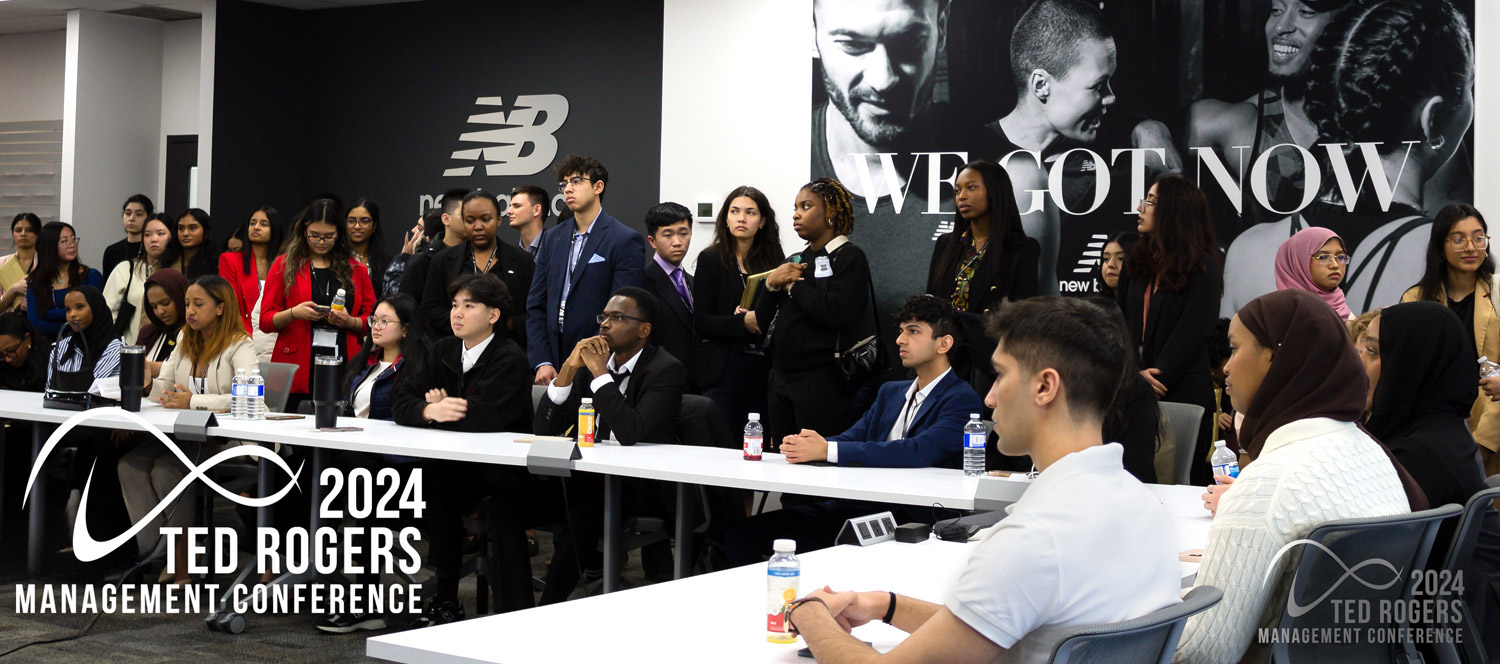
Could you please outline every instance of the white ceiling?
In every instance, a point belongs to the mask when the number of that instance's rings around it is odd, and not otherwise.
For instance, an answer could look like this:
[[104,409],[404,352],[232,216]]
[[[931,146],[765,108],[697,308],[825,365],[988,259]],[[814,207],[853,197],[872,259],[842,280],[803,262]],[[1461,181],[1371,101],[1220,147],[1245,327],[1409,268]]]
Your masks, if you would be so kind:
[[[144,6],[154,6],[195,13],[201,13],[202,0],[0,0],[0,34],[10,34],[59,30],[66,30],[66,13],[72,9],[85,9],[108,12]],[[328,9],[340,7],[397,3],[416,0],[251,0],[260,3],[304,10]]]

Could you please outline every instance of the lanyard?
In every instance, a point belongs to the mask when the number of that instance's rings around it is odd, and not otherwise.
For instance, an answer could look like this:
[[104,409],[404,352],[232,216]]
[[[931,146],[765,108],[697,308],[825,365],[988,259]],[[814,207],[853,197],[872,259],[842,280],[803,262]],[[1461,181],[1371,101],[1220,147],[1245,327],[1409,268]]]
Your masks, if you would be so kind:
[[495,261],[498,252],[498,248],[492,249],[489,258],[485,267],[481,270],[477,264],[475,254],[471,247],[471,264],[473,267],[476,274],[488,273]]

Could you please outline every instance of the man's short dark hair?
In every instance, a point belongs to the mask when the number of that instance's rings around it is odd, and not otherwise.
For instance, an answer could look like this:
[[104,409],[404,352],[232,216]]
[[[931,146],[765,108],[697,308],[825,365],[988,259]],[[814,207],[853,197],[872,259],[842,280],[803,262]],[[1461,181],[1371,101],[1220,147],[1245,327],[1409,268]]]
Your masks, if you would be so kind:
[[908,298],[898,309],[893,317],[898,328],[910,322],[927,323],[931,328],[934,339],[944,336],[953,336],[955,344],[961,340],[961,327],[954,307],[948,302],[930,295],[921,295]]
[[690,211],[683,205],[673,202],[664,202],[656,205],[649,209],[645,217],[645,222],[648,236],[653,236],[660,228],[686,221],[690,223],[693,217]]
[[1004,352],[1014,357],[1025,371],[1033,373],[1049,368],[1056,370],[1065,388],[1068,406],[1075,419],[1085,416],[1102,420],[1111,407],[1126,376],[1127,346],[1123,333],[1115,324],[1110,313],[1097,305],[1080,299],[1046,296],[1005,304],[985,320],[986,333],[1004,348]]
[[605,184],[605,192],[600,194],[601,200],[606,192],[609,175],[603,164],[596,159],[587,155],[569,154],[555,167],[555,173],[559,181],[566,180],[569,176],[579,175],[587,177],[593,182],[600,182]]
[[613,297],[625,297],[630,299],[635,303],[637,310],[644,322],[651,323],[655,321],[658,313],[658,305],[655,295],[641,287],[628,286],[621,288],[614,293]]
[[132,203],[139,203],[143,208],[148,218],[155,214],[155,210],[154,205],[150,198],[143,194],[138,193],[128,197],[122,207],[122,211]]
[[1044,69],[1055,78],[1063,78],[1079,61],[1077,45],[1085,39],[1105,40],[1112,39],[1112,34],[1099,8],[1079,0],[1038,0],[1019,19],[1012,33],[1010,51],[1010,63],[1017,94],[1023,97],[1027,94],[1029,77],[1034,70]]
[[453,188],[444,192],[441,199],[442,212],[451,216],[457,214],[461,208],[463,200],[471,191],[465,188]]
[[500,309],[502,321],[510,315],[512,298],[505,284],[495,275],[488,273],[463,275],[449,285],[448,292],[450,299],[456,298],[460,292],[467,292],[471,300],[490,308]]
[[526,195],[530,204],[539,204],[542,209],[540,219],[543,225],[550,216],[551,208],[551,200],[546,190],[540,187],[533,185],[522,185],[511,190],[509,195],[512,200],[519,195]]

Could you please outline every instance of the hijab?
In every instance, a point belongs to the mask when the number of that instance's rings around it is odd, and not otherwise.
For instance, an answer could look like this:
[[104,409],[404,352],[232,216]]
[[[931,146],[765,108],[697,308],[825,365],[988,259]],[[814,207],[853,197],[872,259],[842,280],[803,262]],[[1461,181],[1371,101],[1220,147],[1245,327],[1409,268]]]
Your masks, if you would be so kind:
[[[1327,418],[1343,422],[1358,422],[1363,415],[1368,391],[1368,378],[1343,321],[1320,297],[1304,289],[1279,290],[1256,298],[1237,313],[1242,324],[1262,346],[1274,350],[1271,364],[1248,408],[1239,433],[1241,443],[1252,461],[1260,455],[1269,436],[1284,425],[1307,418]],[[1413,510],[1426,509],[1426,500],[1416,482],[1382,445],[1396,470]]]
[[137,344],[149,349],[161,336],[169,336],[168,343],[174,341],[185,320],[185,292],[189,284],[187,278],[180,272],[174,269],[166,268],[157,270],[145,281],[143,295],[153,285],[160,287],[176,305],[178,314],[176,324],[168,327],[160,319],[149,302],[142,302],[149,322],[141,327]]
[[60,338],[67,336],[75,337],[82,336],[87,345],[76,339],[70,342],[66,355],[59,359],[64,360],[76,353],[80,355],[87,353],[83,367],[91,367],[96,364],[110,343],[118,339],[114,329],[111,313],[102,291],[94,286],[84,285],[71,289],[83,294],[93,316],[91,324],[82,331],[75,330],[71,324],[64,325]]
[[1343,291],[1337,287],[1330,291],[1322,289],[1313,279],[1311,271],[1311,258],[1331,239],[1344,240],[1331,230],[1319,227],[1310,227],[1300,231],[1281,244],[1276,253],[1274,264],[1275,279],[1278,290],[1301,289],[1317,295],[1330,306],[1340,317],[1347,319],[1352,316]]

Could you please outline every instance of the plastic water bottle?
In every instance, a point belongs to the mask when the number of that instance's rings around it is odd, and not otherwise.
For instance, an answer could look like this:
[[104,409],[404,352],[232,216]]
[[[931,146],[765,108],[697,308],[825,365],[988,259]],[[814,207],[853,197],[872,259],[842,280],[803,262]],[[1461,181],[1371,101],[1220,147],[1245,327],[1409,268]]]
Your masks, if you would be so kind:
[[594,447],[595,439],[596,412],[594,408],[592,398],[583,398],[578,411],[577,442],[580,447]]
[[239,368],[235,372],[231,387],[230,419],[247,419],[247,409],[248,379],[245,369]]
[[764,429],[758,413],[748,413],[748,420],[743,433],[743,456],[744,460],[760,461],[763,457],[763,451]]
[[330,306],[331,310],[338,311],[342,311],[345,309],[346,293],[345,289],[338,289],[335,294]]
[[774,643],[795,643],[797,637],[790,633],[787,621],[787,604],[798,597],[800,576],[800,561],[796,555],[796,541],[789,539],[776,539],[773,545],[774,553],[768,563],[767,629],[767,640]]
[[1486,355],[1478,358],[1478,362],[1481,379],[1486,379],[1500,374],[1500,365],[1488,359]]
[[265,384],[264,378],[260,374],[258,368],[253,368],[247,380],[246,391],[246,419],[253,420],[264,420],[266,416],[266,409],[264,396]]
[[980,476],[984,474],[986,469],[985,448],[987,437],[985,426],[978,413],[971,413],[969,422],[964,426],[964,472],[966,476]]
[[1236,479],[1240,471],[1238,457],[1232,450],[1228,449],[1226,441],[1220,440],[1214,442],[1214,449],[1211,459],[1211,463],[1214,476],[1223,475]]

